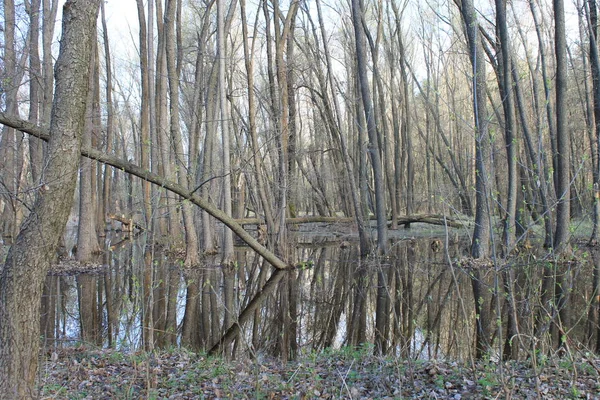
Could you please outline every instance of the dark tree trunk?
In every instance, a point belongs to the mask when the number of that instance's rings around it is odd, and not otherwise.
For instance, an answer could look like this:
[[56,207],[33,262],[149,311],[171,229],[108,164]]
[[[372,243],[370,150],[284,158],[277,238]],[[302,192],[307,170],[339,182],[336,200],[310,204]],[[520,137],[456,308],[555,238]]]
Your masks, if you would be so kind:
[[593,243],[597,243],[600,236],[600,160],[599,156],[600,148],[600,57],[598,53],[597,39],[598,35],[598,17],[596,1],[591,0],[587,0],[588,21],[590,33],[590,50],[589,54],[592,77],[593,105],[594,127],[594,136],[596,144],[592,146],[594,196],[593,211],[593,231],[590,240]]
[[367,130],[369,139],[369,146],[368,151],[371,161],[374,176],[376,212],[377,217],[378,251],[383,254],[387,249],[387,223],[383,175],[376,121],[367,74],[367,61],[365,47],[365,37],[364,28],[362,23],[363,11],[359,0],[352,0],[352,14],[355,37],[356,56],[359,86],[362,97],[363,111],[366,117]]
[[[568,114],[567,107],[567,49],[566,40],[564,4],[563,0],[554,0],[555,36],[556,80],[556,136],[557,162],[555,172],[555,178],[558,203],[556,217],[556,225],[553,248],[558,256],[568,256],[570,233],[570,137],[567,127]],[[569,293],[569,269],[570,262],[561,257],[556,262],[554,279],[555,285],[555,300],[560,319],[558,346],[564,345],[564,337],[570,326],[569,322],[570,316],[567,309]]]
[[554,0],[555,34],[556,74],[556,125],[557,163],[555,171],[555,179],[557,190],[557,197],[558,201],[556,219],[556,226],[553,249],[560,251],[563,246],[567,245],[569,240],[570,207],[570,139],[567,127],[567,120],[568,116],[566,95],[567,91],[567,67],[565,21],[563,0]]

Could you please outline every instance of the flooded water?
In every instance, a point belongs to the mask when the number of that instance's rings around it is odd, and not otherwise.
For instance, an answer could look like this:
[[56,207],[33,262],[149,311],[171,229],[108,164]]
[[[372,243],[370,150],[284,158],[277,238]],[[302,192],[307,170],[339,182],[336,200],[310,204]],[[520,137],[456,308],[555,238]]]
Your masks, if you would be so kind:
[[559,340],[572,346],[594,348],[598,335],[598,297],[594,295],[592,281],[597,278],[597,257],[590,254],[560,270],[560,283],[567,288],[568,298],[561,310],[555,307],[555,296],[542,296],[545,272],[553,265],[530,255],[523,255],[509,265],[468,266],[463,263],[464,245],[459,243],[446,244],[444,238],[426,238],[392,241],[388,257],[372,260],[360,260],[357,245],[350,243],[314,243],[298,247],[294,256],[300,264],[296,270],[276,273],[247,247],[236,247],[234,266],[222,267],[216,258],[207,258],[200,268],[184,270],[177,258],[147,244],[143,236],[116,244],[117,238],[107,240],[107,250],[100,261],[106,267],[88,274],[48,276],[42,302],[42,327],[46,346],[70,346],[81,343],[128,350],[181,346],[202,350],[218,349],[237,356],[269,355],[288,359],[300,354],[345,346],[368,346],[377,352],[421,359],[442,358],[465,359],[475,354],[476,324],[483,320],[476,312],[472,281],[476,275],[485,289],[479,303],[489,314],[489,341],[492,355],[500,353],[508,336],[516,357],[525,358],[533,351],[552,349]]

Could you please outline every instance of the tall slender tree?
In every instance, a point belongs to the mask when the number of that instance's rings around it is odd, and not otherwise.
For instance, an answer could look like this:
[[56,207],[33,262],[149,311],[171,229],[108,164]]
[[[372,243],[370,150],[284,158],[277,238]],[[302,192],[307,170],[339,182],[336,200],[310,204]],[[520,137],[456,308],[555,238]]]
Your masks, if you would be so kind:
[[[222,143],[222,165],[223,187],[223,210],[228,216],[232,216],[231,185],[230,148],[229,115],[226,94],[226,82],[225,73],[226,61],[225,34],[224,27],[225,23],[224,10],[224,0],[217,0],[217,47],[218,73],[220,120]],[[233,260],[233,236],[231,230],[225,228],[223,234],[223,260],[224,264],[230,264]]]
[[505,210],[506,215],[505,218],[503,232],[503,243],[506,251],[509,251],[514,245],[516,230],[517,198],[517,156],[518,156],[515,124],[512,84],[512,75],[511,48],[506,17],[506,2],[502,0],[496,0],[496,27],[498,47],[500,48],[500,53],[497,58],[498,62],[498,80],[504,115],[504,133],[508,171],[508,185]]
[[[476,259],[486,259],[490,254],[490,195],[490,184],[489,179],[490,167],[489,156],[491,147],[488,129],[488,119],[486,97],[486,83],[485,62],[478,22],[477,13],[472,0],[457,0],[464,24],[472,70],[473,103],[475,142],[475,162],[476,166],[475,177],[476,202],[475,217],[475,224],[471,247],[471,256]],[[485,283],[483,281],[484,275],[476,266],[471,277],[476,315],[476,357],[481,357],[489,350],[490,342],[490,318],[487,301],[489,297]]]
[[557,160],[555,172],[555,178],[558,200],[556,218],[556,227],[553,248],[560,251],[562,247],[568,245],[570,233],[570,137],[567,127],[567,119],[569,114],[567,108],[567,54],[564,0],[553,0],[554,15],[556,71],[556,87],[555,92],[556,100],[556,138]]
[[594,193],[593,212],[593,231],[589,241],[596,244],[600,236],[600,160],[600,150],[599,146],[600,142],[600,57],[598,49],[598,10],[595,0],[585,0],[584,3],[585,12],[589,34],[589,52],[592,80],[593,106],[594,133],[595,145],[592,146],[593,174]]
[[374,177],[377,224],[378,242],[378,251],[383,254],[387,251],[387,223],[382,165],[377,128],[370,87],[367,75],[367,59],[365,43],[365,35],[363,21],[364,11],[360,0],[352,0],[352,19],[354,30],[358,82],[362,98],[362,111],[365,115],[369,142],[368,150]]
[[[178,42],[177,38],[180,27],[180,15],[178,6],[179,0],[168,0],[166,4],[164,27],[165,31],[166,55],[169,91],[170,119],[170,141],[176,168],[177,182],[184,187],[189,186],[186,160],[184,153],[180,124],[179,99],[179,81],[181,73],[181,46]],[[185,264],[190,266],[199,264],[199,244],[193,218],[192,205],[184,201],[181,206],[185,233],[186,255]]]

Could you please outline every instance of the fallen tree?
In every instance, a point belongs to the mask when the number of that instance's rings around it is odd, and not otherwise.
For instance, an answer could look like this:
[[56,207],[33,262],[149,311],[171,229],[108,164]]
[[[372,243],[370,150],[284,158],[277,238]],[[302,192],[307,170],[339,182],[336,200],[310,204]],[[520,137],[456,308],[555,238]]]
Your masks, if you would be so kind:
[[[413,223],[422,223],[460,228],[464,227],[463,223],[455,219],[452,219],[442,215],[432,214],[416,214],[399,217],[397,219],[398,225],[405,225]],[[355,218],[345,217],[311,216],[303,216],[301,217],[287,218],[285,223],[289,224],[316,223],[352,223],[356,221]],[[264,222],[257,218],[243,218],[234,220],[242,226],[247,225],[261,224]],[[370,220],[376,220],[376,216],[370,216]]]
[[[278,270],[271,277],[240,314],[236,322],[225,332],[217,343],[209,350],[209,354],[214,354],[221,351],[239,335],[242,325],[246,322],[261,303],[263,299],[275,289],[277,284],[283,276],[283,271],[292,268],[255,239],[242,226],[246,224],[259,224],[263,222],[258,219],[249,218],[236,220],[228,216],[212,204],[196,195],[188,189],[159,175],[116,157],[106,154],[94,149],[81,147],[81,155],[116,168],[171,191],[201,208],[231,229],[244,242]],[[50,139],[49,128],[41,127],[26,121],[0,113],[0,123],[11,127],[46,141]],[[419,222],[456,227],[462,227],[463,223],[438,215],[414,215],[399,218],[398,224],[406,224]],[[339,222],[350,223],[355,220],[351,218],[309,216],[287,219],[288,224],[317,222],[334,223]]]
[[[114,156],[109,155],[97,150],[85,147],[81,147],[81,155],[119,169],[123,171],[164,188],[178,195],[199,207],[231,229],[236,235],[274,267],[278,269],[287,269],[291,267],[255,239],[239,224],[232,218],[228,217],[225,213],[209,202],[194,194],[188,189],[159,175]],[[49,129],[45,127],[41,127],[16,117],[8,116],[4,113],[0,113],[0,123],[14,128],[20,131],[39,138],[47,142],[50,137]]]

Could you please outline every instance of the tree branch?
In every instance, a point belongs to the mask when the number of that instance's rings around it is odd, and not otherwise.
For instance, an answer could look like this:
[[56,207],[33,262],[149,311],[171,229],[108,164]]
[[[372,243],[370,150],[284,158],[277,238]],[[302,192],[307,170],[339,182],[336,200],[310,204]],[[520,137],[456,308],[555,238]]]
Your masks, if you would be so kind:
[[[94,149],[81,147],[81,155],[97,161],[106,164],[164,188],[180,196],[206,211],[209,214],[220,221],[232,230],[239,238],[260,255],[274,267],[278,269],[287,269],[291,267],[283,261],[256,240],[239,224],[234,219],[229,217],[222,211],[207,201],[194,194],[186,188],[161,176],[144,169],[136,165]],[[50,139],[50,132],[48,128],[39,126],[21,119],[0,112],[0,124],[8,126],[46,141]]]

